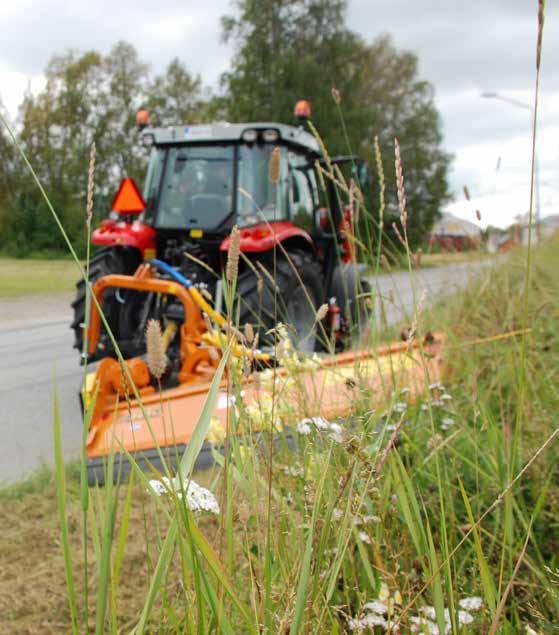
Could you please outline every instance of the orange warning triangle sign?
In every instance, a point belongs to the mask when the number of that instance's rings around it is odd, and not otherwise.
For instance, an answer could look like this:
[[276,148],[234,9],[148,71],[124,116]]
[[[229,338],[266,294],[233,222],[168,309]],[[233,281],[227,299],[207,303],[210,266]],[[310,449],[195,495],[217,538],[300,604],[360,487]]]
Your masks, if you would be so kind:
[[118,191],[113,202],[112,209],[122,214],[129,214],[140,213],[145,209],[146,205],[133,179],[131,178],[124,178],[121,183]]

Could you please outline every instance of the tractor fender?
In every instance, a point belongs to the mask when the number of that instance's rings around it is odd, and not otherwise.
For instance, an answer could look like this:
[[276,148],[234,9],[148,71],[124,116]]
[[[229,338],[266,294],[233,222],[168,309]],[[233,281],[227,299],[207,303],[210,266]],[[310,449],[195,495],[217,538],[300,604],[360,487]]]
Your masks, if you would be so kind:
[[[288,245],[290,249],[295,248],[305,251],[314,252],[315,248],[313,240],[307,232],[289,222],[283,221],[263,223],[249,227],[240,230],[240,251],[248,253],[260,253],[268,251],[274,247],[281,243]],[[221,242],[220,251],[227,252],[230,244],[230,235]]]
[[139,221],[127,222],[108,219],[103,221],[102,225],[93,232],[92,237],[93,244],[100,246],[114,246],[133,247],[139,250],[144,259],[149,259],[156,256],[155,231],[152,227]]

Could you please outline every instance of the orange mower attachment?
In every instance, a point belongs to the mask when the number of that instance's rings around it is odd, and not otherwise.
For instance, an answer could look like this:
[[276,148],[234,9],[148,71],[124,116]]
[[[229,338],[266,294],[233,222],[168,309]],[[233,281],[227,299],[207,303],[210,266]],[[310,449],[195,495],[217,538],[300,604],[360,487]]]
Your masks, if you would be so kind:
[[[134,276],[111,275],[100,279],[93,286],[95,296],[100,306],[105,289],[112,287],[174,295],[183,303],[185,319],[180,328],[181,367],[176,385],[160,391],[150,376],[146,362],[139,357],[124,361],[129,373],[124,373],[120,361],[106,358],[100,362],[95,373],[90,375],[84,391],[85,405],[94,403],[87,440],[89,484],[104,483],[107,456],[115,452],[115,474],[125,474],[131,467],[124,450],[132,455],[142,469],[162,472],[161,455],[169,462],[168,468],[174,470],[195,430],[221,356],[221,350],[217,345],[225,336],[216,330],[210,333],[202,311],[218,322],[226,322],[204,300],[200,300],[198,291],[167,280],[155,279],[149,265],[142,265]],[[236,400],[227,390],[231,377],[224,376],[212,415],[213,436],[224,438],[228,424],[235,420],[235,434],[252,435],[272,429],[270,413],[274,413],[273,429],[291,438],[289,424],[313,417],[328,419],[350,415],[360,401],[370,410],[389,400],[394,387],[408,387],[411,400],[424,392],[427,384],[440,380],[442,360],[442,338],[436,334],[425,341],[401,342],[366,351],[343,352],[337,355],[299,359],[295,352],[277,361],[285,364],[253,372],[239,381]],[[99,337],[100,315],[93,302],[90,325],[86,333],[90,351],[94,350]],[[196,462],[197,468],[212,464],[212,445],[206,441]],[[232,357],[246,361],[252,352],[239,345],[232,347]],[[259,354],[260,362],[271,361],[267,355]],[[128,376],[134,380],[136,391],[132,389]]]

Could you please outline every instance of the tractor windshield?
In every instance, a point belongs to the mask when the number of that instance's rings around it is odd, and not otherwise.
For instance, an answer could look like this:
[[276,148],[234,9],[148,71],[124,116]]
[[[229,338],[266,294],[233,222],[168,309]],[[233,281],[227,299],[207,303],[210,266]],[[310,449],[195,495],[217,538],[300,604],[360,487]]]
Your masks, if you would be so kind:
[[[273,148],[272,144],[256,145],[197,145],[185,145],[166,148],[159,147],[154,149],[151,157],[144,193],[147,205],[145,219],[160,229],[184,229],[197,228],[211,232],[219,229],[230,220],[242,227],[273,220],[285,220],[288,211],[287,192],[287,154],[285,148],[280,148],[279,161],[279,181],[273,184],[270,178],[270,161]],[[237,185],[235,196],[234,187],[235,181]],[[237,169],[235,176],[235,160]]]
[[157,228],[199,228],[211,231],[216,229],[233,215],[233,180],[234,150],[233,146],[213,146],[187,146],[173,147],[168,150],[159,198],[157,218]]

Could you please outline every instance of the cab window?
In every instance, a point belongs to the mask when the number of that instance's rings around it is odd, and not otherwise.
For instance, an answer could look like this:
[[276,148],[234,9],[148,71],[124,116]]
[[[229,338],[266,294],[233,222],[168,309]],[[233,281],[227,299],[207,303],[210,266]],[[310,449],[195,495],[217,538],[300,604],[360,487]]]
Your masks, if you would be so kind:
[[316,194],[316,183],[313,170],[311,169],[305,156],[290,152],[289,157],[290,179],[290,202],[291,220],[297,226],[312,234],[314,230],[314,213],[317,205]]

